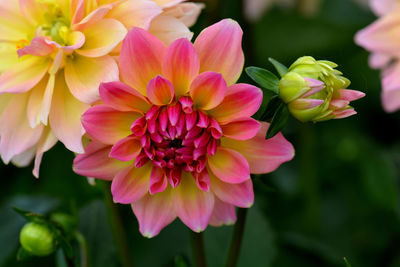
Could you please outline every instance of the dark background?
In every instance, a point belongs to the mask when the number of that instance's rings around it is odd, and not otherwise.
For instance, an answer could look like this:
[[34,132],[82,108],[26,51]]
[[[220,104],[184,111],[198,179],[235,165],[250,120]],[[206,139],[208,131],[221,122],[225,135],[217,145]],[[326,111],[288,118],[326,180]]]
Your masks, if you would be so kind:
[[[339,69],[352,81],[351,88],[363,91],[368,95],[353,104],[359,114],[347,119],[314,124],[302,124],[292,119],[284,131],[285,136],[295,145],[296,155],[294,160],[281,166],[276,173],[255,177],[256,205],[250,209],[240,259],[239,266],[292,267],[346,266],[342,258],[346,256],[353,267],[400,267],[399,192],[398,188],[400,159],[398,135],[399,131],[399,114],[385,114],[380,103],[380,87],[379,72],[368,68],[368,53],[354,44],[353,37],[356,32],[372,22],[375,18],[371,11],[350,0],[324,0],[315,14],[306,14],[302,12],[307,1],[299,1],[291,8],[273,7],[258,21],[249,23],[242,15],[242,4],[239,0],[210,1],[193,30],[198,34],[201,29],[225,17],[230,17],[239,21],[245,31],[244,49],[246,57],[246,66],[254,65],[272,70],[267,57],[272,57],[288,65],[300,56],[307,55],[336,62],[340,65]],[[44,213],[60,211],[79,217],[79,229],[87,239],[90,266],[103,267],[121,266],[107,213],[116,209],[122,214],[122,220],[135,266],[191,266],[191,259],[188,229],[178,221],[165,228],[158,237],[149,240],[140,236],[136,220],[128,205],[115,205],[107,209],[104,199],[104,189],[108,185],[101,183],[91,187],[85,179],[73,173],[71,168],[74,155],[66,150],[61,143],[44,156],[39,180],[31,175],[32,166],[21,169],[11,166],[0,165],[2,180],[0,199],[0,266],[56,266],[57,255],[16,263],[16,254],[20,229],[24,223],[23,219],[11,210],[13,206]],[[209,228],[205,232],[207,258],[210,266],[222,266],[227,253],[232,227]],[[250,83],[243,73],[242,80]]]

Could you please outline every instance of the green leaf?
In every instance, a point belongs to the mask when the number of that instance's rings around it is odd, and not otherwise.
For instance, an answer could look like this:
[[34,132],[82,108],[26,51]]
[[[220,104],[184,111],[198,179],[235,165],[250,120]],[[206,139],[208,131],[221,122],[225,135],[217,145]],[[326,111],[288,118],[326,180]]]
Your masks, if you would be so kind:
[[279,94],[279,78],[268,70],[256,67],[248,67],[247,69],[246,67],[246,72],[251,79],[252,79],[258,84],[262,87],[271,91],[275,93],[275,94]]
[[21,246],[18,250],[17,255],[17,261],[23,261],[28,259],[32,257],[32,255],[30,255],[28,251],[27,251],[22,247]]
[[281,77],[284,75],[288,72],[288,68],[284,65],[276,60],[272,58],[267,59],[271,62]]
[[346,267],[353,267],[351,265],[346,258],[345,256],[343,259],[346,265]]
[[269,128],[267,132],[266,137],[268,139],[274,137],[277,133],[281,131],[287,123],[289,116],[289,111],[286,105],[287,104],[281,103],[277,110],[276,111],[273,117]]
[[35,213],[21,209],[17,207],[13,207],[14,211],[15,211],[26,219],[27,221],[32,222],[43,223],[47,223],[48,220],[47,220],[46,216],[36,213]]
[[282,103],[281,98],[280,100],[279,96],[275,96],[271,98],[262,116],[261,117],[261,121],[266,121],[270,122],[277,110]]

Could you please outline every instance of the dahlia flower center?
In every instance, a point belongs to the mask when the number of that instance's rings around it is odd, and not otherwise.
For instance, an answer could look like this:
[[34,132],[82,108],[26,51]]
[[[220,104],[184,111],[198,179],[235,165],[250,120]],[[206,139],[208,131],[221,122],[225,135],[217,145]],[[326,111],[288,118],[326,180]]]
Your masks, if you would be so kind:
[[179,100],[168,105],[160,106],[153,105],[145,115],[134,122],[131,128],[133,134],[140,140],[142,148],[135,160],[135,166],[139,168],[149,161],[152,161],[153,165],[163,169],[173,187],[179,184],[182,170],[192,173],[195,177],[201,173],[206,169],[207,156],[211,156],[215,154],[222,134],[222,131],[217,121],[202,111],[194,109],[193,102],[189,97],[185,96],[180,98]]
[[57,4],[49,2],[51,3],[46,3],[47,11],[44,15],[44,21],[46,22],[38,26],[36,33],[42,36],[47,36],[51,38],[51,40],[56,42],[61,45],[67,45],[68,41],[68,37],[70,33],[70,23],[67,18],[65,18],[60,7]]

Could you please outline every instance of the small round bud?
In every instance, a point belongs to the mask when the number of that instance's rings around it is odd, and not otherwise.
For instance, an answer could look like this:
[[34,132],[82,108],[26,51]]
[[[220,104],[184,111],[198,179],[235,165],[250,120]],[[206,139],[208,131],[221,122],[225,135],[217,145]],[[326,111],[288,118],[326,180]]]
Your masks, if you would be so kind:
[[54,252],[55,248],[55,240],[54,235],[50,229],[46,225],[32,222],[25,224],[20,233],[20,242],[23,248],[28,252],[33,255],[38,256],[46,256]]

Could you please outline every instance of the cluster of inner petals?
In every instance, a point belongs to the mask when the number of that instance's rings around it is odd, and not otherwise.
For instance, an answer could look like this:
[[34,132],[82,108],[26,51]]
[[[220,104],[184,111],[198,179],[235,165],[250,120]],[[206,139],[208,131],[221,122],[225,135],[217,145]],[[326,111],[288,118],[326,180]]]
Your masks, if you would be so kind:
[[135,160],[135,167],[139,168],[151,160],[153,165],[163,170],[171,186],[176,187],[179,183],[181,179],[182,171],[191,172],[201,190],[208,190],[207,182],[203,187],[201,180],[208,176],[206,166],[207,160],[207,156],[213,156],[216,152],[222,133],[221,127],[217,121],[202,111],[194,109],[192,99],[187,96],[183,96],[179,100],[168,105],[161,106],[153,105],[145,115],[139,118],[132,124],[131,129],[133,135],[140,139],[142,148]]

